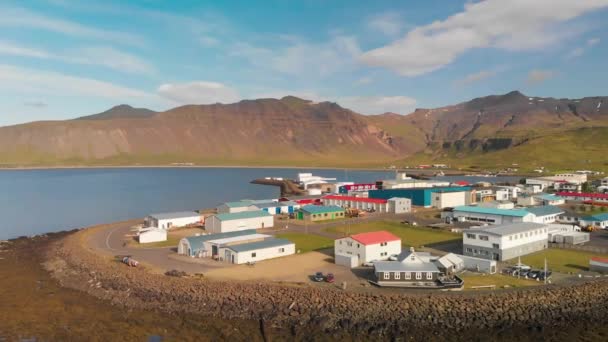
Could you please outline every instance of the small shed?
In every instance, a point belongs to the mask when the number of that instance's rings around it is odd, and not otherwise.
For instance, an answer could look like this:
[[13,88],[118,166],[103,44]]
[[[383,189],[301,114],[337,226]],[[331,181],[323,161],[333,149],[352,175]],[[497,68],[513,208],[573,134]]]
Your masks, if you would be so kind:
[[464,264],[464,268],[471,271],[483,273],[493,274],[497,272],[497,261],[493,260],[485,259],[463,255],[458,255],[459,258],[463,260]]
[[151,243],[156,242],[167,241],[167,232],[165,229],[161,229],[156,227],[144,229],[139,232],[138,239],[139,243]]
[[359,259],[357,255],[336,254],[335,257],[335,264],[345,266],[349,268],[353,268],[359,266]]

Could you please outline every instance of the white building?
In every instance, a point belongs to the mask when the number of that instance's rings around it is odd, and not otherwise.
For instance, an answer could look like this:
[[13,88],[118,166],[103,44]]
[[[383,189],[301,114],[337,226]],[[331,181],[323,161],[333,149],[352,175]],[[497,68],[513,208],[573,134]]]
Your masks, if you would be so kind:
[[313,176],[312,173],[299,173],[298,176],[298,182],[303,185],[304,190],[307,190],[310,185],[321,184],[327,184],[325,183],[336,181],[336,178],[330,178],[317,176]]
[[[522,190],[523,189],[517,186],[498,186],[497,189],[497,200],[512,200],[517,199],[517,198],[519,194]],[[498,192],[500,189],[501,193],[500,197],[503,197],[503,199],[498,199],[499,195]]]
[[534,215],[534,217],[531,222],[547,224],[556,222],[559,216],[565,212],[561,208],[549,205],[545,205],[547,206],[542,206],[526,208],[525,210]]
[[470,229],[463,231],[463,249],[464,255],[499,261],[507,260],[532,253],[547,248],[548,242],[548,225],[526,222],[524,223],[518,223],[477,228]]
[[168,229],[173,228],[190,226],[203,224],[204,221],[202,215],[196,212],[190,211],[185,211],[181,212],[175,212],[165,213],[151,214],[145,218],[145,227],[157,227],[163,229]]
[[295,245],[293,242],[283,239],[270,238],[263,241],[240,244],[226,246],[223,250],[224,260],[236,264],[242,264],[250,262],[258,262],[264,260],[295,254]]
[[524,222],[534,222],[534,214],[522,209],[501,209],[476,206],[460,206],[455,208],[451,211],[446,211],[442,212],[442,218],[450,217],[454,220],[462,222],[477,222],[491,224],[502,224]]
[[481,202],[476,206],[489,208],[504,209],[513,209],[515,208],[515,204],[513,202],[509,201],[489,201],[485,202]]
[[451,207],[462,206],[466,205],[470,203],[470,192],[466,191],[436,191],[431,194],[431,207],[441,209]]
[[397,255],[401,253],[401,239],[389,232],[385,231],[372,232],[356,234],[351,236],[335,240],[334,249],[335,259],[336,263],[349,267],[358,266],[371,261],[386,260],[393,255]]
[[242,200],[244,201],[227,202],[220,205],[216,208],[218,214],[231,213],[236,213],[240,212],[249,211],[252,204],[252,201],[246,200]]
[[268,228],[273,227],[274,223],[273,216],[266,212],[261,210],[255,211],[246,211],[234,213],[229,213],[219,214],[211,216],[206,219],[205,228],[208,232],[215,233],[220,233],[236,231],[249,229]]
[[322,198],[322,203],[326,206],[333,205],[345,208],[350,208],[362,210],[373,210],[379,213],[406,213],[411,211],[411,200],[406,198],[401,198],[381,199],[362,197],[335,195],[329,195]]
[[138,238],[139,243],[149,243],[167,241],[167,229],[162,229],[155,227],[148,227],[150,228],[145,228],[139,231]]
[[281,201],[283,202],[275,201],[265,202],[254,203],[248,208],[251,210],[262,210],[267,212],[272,215],[283,214],[289,214],[294,212],[301,207],[298,203],[291,201]]

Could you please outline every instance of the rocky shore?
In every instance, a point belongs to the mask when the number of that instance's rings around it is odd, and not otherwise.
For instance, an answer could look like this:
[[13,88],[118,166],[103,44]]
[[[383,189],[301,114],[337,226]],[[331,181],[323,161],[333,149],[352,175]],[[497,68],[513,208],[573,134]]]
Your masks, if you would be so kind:
[[323,335],[338,338],[346,335],[363,339],[370,337],[387,339],[436,337],[463,340],[473,336],[513,337],[518,332],[525,332],[527,337],[567,334],[575,328],[605,336],[608,317],[605,313],[608,302],[608,280],[601,279],[564,286],[551,285],[544,287],[503,291],[470,293],[426,293],[374,294],[345,291],[335,288],[309,286],[305,284],[285,284],[262,282],[231,282],[211,281],[198,276],[174,277],[149,273],[144,267],[130,268],[109,257],[101,256],[83,246],[82,231],[66,237],[49,250],[46,267],[62,285],[81,290],[117,305],[144,310],[157,310],[169,313],[189,313],[227,319],[259,320],[261,327],[289,329],[293,336],[299,337]]

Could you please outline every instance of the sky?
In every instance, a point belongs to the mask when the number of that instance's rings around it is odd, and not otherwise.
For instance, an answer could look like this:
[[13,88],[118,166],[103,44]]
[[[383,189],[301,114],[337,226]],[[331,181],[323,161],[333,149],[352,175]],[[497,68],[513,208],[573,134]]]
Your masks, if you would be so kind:
[[487,0],[483,1],[429,0],[387,1],[299,0],[168,1],[152,0],[113,1],[43,0],[0,1],[0,126],[40,120],[61,120],[101,112],[121,103],[160,111],[187,104],[233,103],[241,100],[292,95],[315,101],[331,101],[363,114],[395,113],[408,114],[416,108],[432,108],[458,103],[477,97],[517,90],[531,96],[575,98],[608,95],[606,62],[608,58],[608,0]]

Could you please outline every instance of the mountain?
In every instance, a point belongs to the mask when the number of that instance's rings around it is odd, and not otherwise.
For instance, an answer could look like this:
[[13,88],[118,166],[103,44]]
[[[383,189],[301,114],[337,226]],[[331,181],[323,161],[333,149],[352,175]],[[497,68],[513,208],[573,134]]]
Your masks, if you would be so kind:
[[121,105],[102,113],[64,121],[44,121],[0,128],[0,163],[7,165],[75,165],[195,163],[199,164],[224,165],[372,166],[437,161],[465,166],[488,167],[517,163],[559,165],[563,162],[584,166],[590,163],[603,167],[603,152],[608,143],[608,97],[590,97],[579,99],[562,99],[530,97],[514,90],[508,94],[482,97],[454,105],[432,109],[418,109],[408,115],[390,113],[368,116],[361,115],[330,102],[316,103],[291,96],[280,99],[246,100],[231,104],[188,105],[161,112]]

